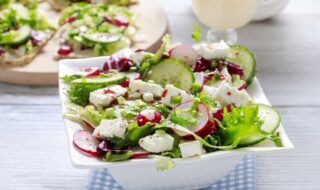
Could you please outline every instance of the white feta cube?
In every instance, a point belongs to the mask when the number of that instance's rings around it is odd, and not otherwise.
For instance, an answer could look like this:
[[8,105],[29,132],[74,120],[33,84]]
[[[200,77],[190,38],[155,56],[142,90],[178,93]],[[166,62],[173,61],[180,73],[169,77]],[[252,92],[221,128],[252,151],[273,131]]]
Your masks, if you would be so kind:
[[121,86],[119,85],[114,85],[112,86],[96,90],[90,93],[89,100],[92,104],[98,107],[98,106],[102,106],[105,107],[110,105],[117,97],[124,96],[127,92],[127,90]]
[[172,150],[174,141],[174,138],[168,134],[164,133],[156,133],[152,135],[150,135],[140,139],[139,142],[140,147],[149,152],[156,153],[160,153],[160,152]]
[[154,98],[153,94],[149,92],[145,92],[142,97],[143,97],[143,100],[147,102],[151,102],[155,99]]
[[175,87],[172,85],[168,84],[165,89],[164,92],[164,97],[163,95],[162,100],[163,104],[164,104],[171,107],[176,106],[171,103],[171,97],[174,96],[180,96],[181,98],[181,103],[186,103],[184,102],[192,101],[194,98],[194,96],[190,94],[189,94],[185,91]]
[[142,51],[140,52],[134,52],[130,55],[129,59],[130,58],[136,66],[140,66],[145,58],[145,57],[148,53]]
[[188,142],[180,143],[179,146],[181,152],[182,158],[187,158],[197,156],[199,156],[203,154],[203,150],[202,145],[199,141],[190,141]]
[[129,87],[129,88],[131,91],[131,93],[142,93],[149,92],[153,94],[157,97],[161,97],[163,90],[163,89],[160,85],[152,83],[148,83],[141,80],[130,80]]
[[247,92],[246,90],[238,90],[238,88],[232,86],[228,83],[225,81],[223,81],[220,85],[215,93],[216,94],[212,94],[213,97],[223,105],[231,104],[235,104],[237,106],[244,105],[248,103],[251,99],[251,98]]
[[230,49],[228,45],[223,41],[218,42],[220,43],[215,43],[203,42],[200,46],[198,50],[198,54],[202,57],[206,59],[206,60],[210,60],[218,58],[227,57],[228,57]]
[[100,125],[94,129],[93,136],[97,138],[102,140],[115,137],[122,138],[123,140],[128,124],[126,120],[121,118],[117,118],[119,119],[105,119],[101,120]]
[[222,75],[224,79],[222,80],[224,80],[230,84],[232,84],[232,77],[229,73],[227,69],[228,68],[225,68],[221,70],[220,75]]

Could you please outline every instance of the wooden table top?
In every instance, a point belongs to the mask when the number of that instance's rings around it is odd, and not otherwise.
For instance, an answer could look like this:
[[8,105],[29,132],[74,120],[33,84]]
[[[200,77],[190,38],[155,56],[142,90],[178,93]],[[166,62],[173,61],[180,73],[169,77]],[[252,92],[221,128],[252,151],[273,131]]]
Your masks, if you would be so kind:
[[[289,153],[257,156],[257,189],[291,189],[320,189],[320,150],[319,146],[320,136],[320,10],[320,1],[310,0],[292,0],[283,13],[271,20],[260,22],[253,22],[239,30],[240,43],[253,50],[258,60],[257,75],[270,101],[281,112],[283,124],[296,149]],[[67,144],[60,109],[57,87],[28,87],[0,84],[0,124],[1,128],[0,137],[0,189],[84,189],[87,179],[87,170],[74,169],[71,165],[67,149]],[[167,12],[173,41],[178,42],[192,43],[191,34],[194,17],[191,11],[191,1],[179,0],[172,1],[168,0],[163,0],[163,4]],[[206,29],[202,25],[203,33]]]

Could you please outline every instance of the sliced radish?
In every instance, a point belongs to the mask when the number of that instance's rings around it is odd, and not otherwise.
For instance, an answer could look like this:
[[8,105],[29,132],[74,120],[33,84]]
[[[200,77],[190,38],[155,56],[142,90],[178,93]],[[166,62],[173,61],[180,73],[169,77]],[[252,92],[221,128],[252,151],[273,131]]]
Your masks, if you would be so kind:
[[92,68],[88,68],[82,69],[79,73],[79,74],[84,76],[87,77],[99,76],[100,74],[100,69],[97,67],[90,67]]
[[147,157],[150,153],[151,152],[146,151],[143,149],[139,147],[135,147],[130,149],[133,153],[131,158],[134,159],[139,158],[143,158]]
[[[209,120],[209,111],[207,107],[204,104],[200,103],[197,107],[197,112],[199,113],[199,117],[196,125],[191,127],[187,127],[190,131],[200,136],[200,137],[204,137],[215,132],[216,128],[215,130],[213,123]],[[176,134],[185,138],[192,138],[192,135],[179,130],[173,129]],[[175,109],[189,109],[192,105],[192,101],[178,105]]]
[[93,129],[94,129],[94,125],[93,125],[88,121],[84,119],[82,119],[82,121],[88,128]]
[[57,53],[62,56],[66,56],[73,52],[73,48],[71,46],[63,45],[62,45],[58,51]]
[[150,153],[146,151],[139,147],[135,147],[128,149],[113,149],[113,147],[106,141],[101,141],[98,146],[97,149],[97,154],[98,156],[102,156],[106,155],[107,152],[121,153],[125,153],[129,151],[129,150],[133,152],[132,156],[130,157],[133,159],[138,158],[147,157]]
[[75,133],[73,137],[73,143],[76,148],[81,152],[87,155],[98,157],[97,148],[100,142],[95,138],[92,135],[89,131],[84,130],[80,130],[76,132]]
[[184,60],[185,63],[192,68],[195,66],[198,58],[198,54],[197,53],[192,46],[184,44],[182,44],[175,47],[170,50],[169,55],[170,57],[179,59]]
[[247,83],[245,82],[239,87],[238,88],[239,92],[240,91],[246,88],[247,87]]
[[194,75],[195,79],[195,83],[200,85],[200,86],[202,90],[205,80],[205,74],[202,72],[195,72]]

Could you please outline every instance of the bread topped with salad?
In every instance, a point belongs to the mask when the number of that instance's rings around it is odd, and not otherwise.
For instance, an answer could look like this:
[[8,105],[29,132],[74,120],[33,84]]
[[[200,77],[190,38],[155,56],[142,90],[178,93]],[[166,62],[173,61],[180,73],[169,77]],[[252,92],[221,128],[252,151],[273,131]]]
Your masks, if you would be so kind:
[[113,5],[124,6],[128,6],[137,3],[138,0],[48,0],[49,3],[54,10],[59,11],[60,11],[72,5],[72,4],[81,2],[86,3],[97,3],[107,5]]
[[134,19],[133,15],[127,8],[114,5],[109,6],[98,4],[76,3],[62,12],[60,18],[59,23],[62,27],[60,32],[60,47],[57,52],[57,58],[77,58],[110,55],[120,50],[130,46],[132,43],[132,38],[136,31],[134,24]]
[[74,133],[73,140],[74,148],[82,153],[99,158],[107,162],[120,161],[131,159],[159,156],[163,158],[189,158],[221,150],[229,150],[254,145],[267,139],[272,140],[276,146],[282,146],[281,139],[276,130],[280,124],[280,115],[272,106],[255,103],[246,90],[254,80],[256,63],[254,56],[247,48],[237,45],[229,45],[222,41],[218,43],[203,42],[194,47],[184,44],[170,46],[169,38],[166,36],[160,49],[154,54],[142,50],[132,51],[126,50],[105,58],[105,63],[102,67],[85,68],[64,76],[60,79],[66,84],[65,92],[68,97],[66,118],[81,124],[82,129]]
[[30,62],[42,49],[55,32],[55,28],[50,24],[46,18],[41,12],[37,10],[37,3],[33,2],[26,7],[21,4],[14,3],[9,5],[5,8],[0,11],[0,63],[10,65],[19,66],[24,65]]

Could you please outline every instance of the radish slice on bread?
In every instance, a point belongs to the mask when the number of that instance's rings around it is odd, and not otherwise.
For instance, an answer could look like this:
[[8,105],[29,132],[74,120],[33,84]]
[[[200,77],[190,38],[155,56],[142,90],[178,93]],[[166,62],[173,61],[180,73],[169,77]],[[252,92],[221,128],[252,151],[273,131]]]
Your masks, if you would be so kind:
[[193,68],[195,65],[197,61],[198,55],[197,53],[192,46],[184,44],[180,44],[170,50],[169,54],[171,58],[175,58],[183,60],[189,67]]
[[84,130],[80,130],[76,132],[75,133],[73,137],[73,143],[76,148],[81,152],[87,155],[94,156],[96,157],[98,155],[97,152],[97,148],[100,142],[95,138],[93,137],[89,131]]
[[[198,116],[197,120],[196,125],[188,127],[185,127],[189,130],[194,133],[203,138],[204,137],[215,132],[216,130],[214,127],[214,123],[209,120],[209,112],[208,107],[201,103],[199,103],[197,107]],[[173,129],[176,134],[182,137],[189,139],[189,138],[192,139],[192,135],[190,134],[179,130]],[[192,101],[178,105],[175,109],[189,109],[192,105]]]

